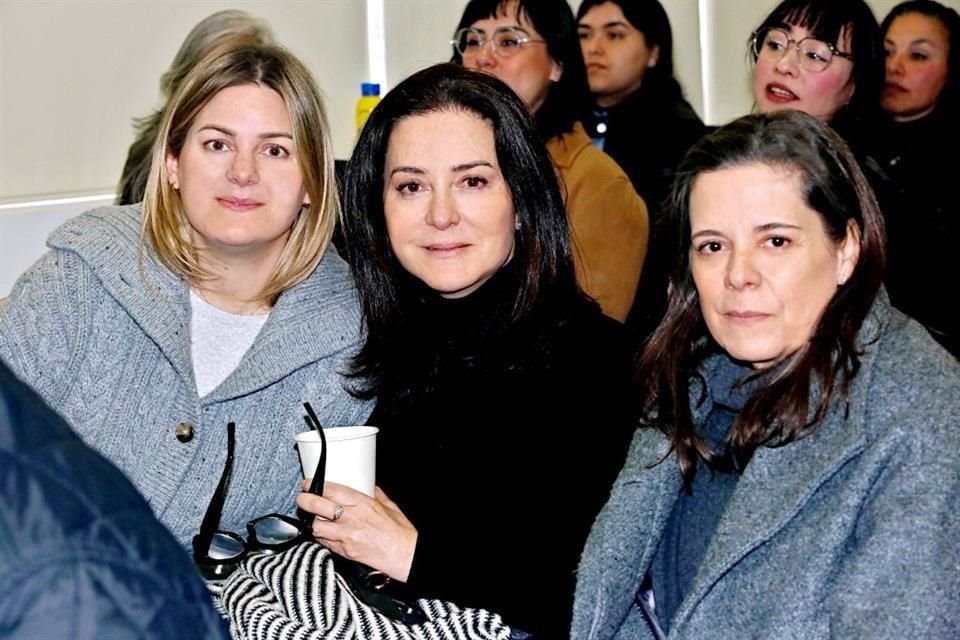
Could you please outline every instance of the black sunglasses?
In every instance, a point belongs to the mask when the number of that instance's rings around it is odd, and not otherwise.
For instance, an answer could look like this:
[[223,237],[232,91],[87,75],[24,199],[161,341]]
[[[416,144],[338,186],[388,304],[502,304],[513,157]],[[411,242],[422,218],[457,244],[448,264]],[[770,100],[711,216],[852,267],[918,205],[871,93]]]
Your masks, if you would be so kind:
[[255,550],[266,553],[279,553],[309,538],[308,531],[304,523],[290,516],[275,513],[263,516],[247,522],[247,540],[236,533],[218,529],[227,491],[232,474],[235,445],[236,423],[230,422],[227,426],[228,446],[227,455],[220,481],[205,513],[199,532],[192,540],[194,562],[206,580],[218,581],[227,578],[250,552]]
[[[247,540],[233,532],[218,530],[227,491],[232,474],[236,438],[234,421],[227,424],[228,445],[227,455],[220,481],[205,513],[199,532],[192,540],[194,562],[207,580],[222,580],[229,576],[250,552],[279,553],[311,538],[308,526],[312,518],[311,514],[301,513],[301,520],[276,512],[247,522]],[[308,415],[303,417],[307,424],[318,432],[322,449],[310,486],[310,492],[322,495],[326,465],[327,445],[323,429],[310,403],[303,403]]]
[[[276,512],[247,522],[247,540],[235,533],[218,529],[232,470],[235,447],[235,422],[227,424],[228,451],[221,479],[205,513],[199,533],[193,538],[193,558],[202,575],[209,581],[224,580],[234,572],[244,558],[253,551],[272,554],[284,551],[305,541],[312,541],[309,525],[313,518],[312,514],[302,512],[300,520]],[[403,586],[382,573],[331,552],[336,571],[346,581],[351,590],[361,601],[389,617],[407,624],[420,624],[427,621],[427,617],[415,602],[409,603],[400,597]],[[325,478],[327,444],[323,428],[311,405],[304,402],[306,424],[318,432],[322,448],[309,490],[311,494],[322,495]]]

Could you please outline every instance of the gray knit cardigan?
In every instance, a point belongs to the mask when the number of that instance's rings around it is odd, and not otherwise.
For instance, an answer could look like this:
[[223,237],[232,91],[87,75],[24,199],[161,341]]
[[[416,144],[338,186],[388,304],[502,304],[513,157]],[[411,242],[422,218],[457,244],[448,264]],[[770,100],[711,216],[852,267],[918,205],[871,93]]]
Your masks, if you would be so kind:
[[[226,424],[233,420],[237,426],[237,451],[220,528],[244,534],[247,520],[273,512],[292,513],[301,473],[293,435],[306,429],[302,403],[309,400],[325,426],[363,424],[373,406],[348,395],[341,373],[361,342],[361,320],[355,292],[346,264],[330,249],[309,278],[282,294],[261,331],[235,371],[206,397],[198,398],[191,359],[188,285],[159,264],[149,248],[144,249],[141,272],[138,263],[140,207],[136,206],[98,208],[65,223],[47,239],[51,250],[19,278],[6,302],[0,305],[0,357],[67,419],[85,441],[118,465],[147,499],[155,513],[185,547],[189,545],[218,482],[226,455]],[[174,433],[180,423],[193,425],[193,439],[180,443]]]
[[[882,292],[861,335],[867,348],[847,402],[837,404],[816,433],[784,446],[758,448],[731,497],[697,574],[670,627],[669,638],[697,640],[872,638],[960,638],[960,365],[917,324],[890,307]],[[635,597],[680,490],[681,480],[674,456],[650,468],[669,452],[664,436],[652,429],[639,430],[626,463],[589,537],[579,569],[572,633],[577,640],[654,639]],[[710,400],[694,406],[695,421],[704,419]]]

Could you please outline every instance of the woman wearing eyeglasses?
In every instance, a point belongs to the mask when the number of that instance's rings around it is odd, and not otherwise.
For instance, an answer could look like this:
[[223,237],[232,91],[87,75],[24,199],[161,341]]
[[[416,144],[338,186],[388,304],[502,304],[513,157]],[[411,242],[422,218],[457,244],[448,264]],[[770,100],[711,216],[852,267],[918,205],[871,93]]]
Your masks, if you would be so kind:
[[590,113],[591,100],[573,14],[566,0],[471,0],[465,8],[453,40],[454,62],[498,77],[520,96],[534,116],[565,186],[566,204],[578,281],[582,289],[599,303],[605,314],[624,322],[632,305],[646,254],[648,237],[647,207],[634,190],[625,172],[608,156],[594,147],[580,122]]
[[877,22],[869,6],[862,0],[783,0],[762,22],[754,33],[751,44],[754,61],[753,92],[758,111],[767,113],[783,109],[796,109],[807,113],[831,125],[851,146],[861,159],[870,152],[869,142],[880,120],[879,98],[883,83],[882,46]]
[[[950,178],[934,169],[921,175],[921,194],[905,192],[897,166],[884,163],[894,136],[885,126],[880,102],[884,83],[883,47],[880,29],[869,7],[861,0],[785,0],[766,18],[754,34],[751,45],[755,63],[753,87],[758,110],[764,113],[785,109],[801,110],[831,125],[850,146],[878,198],[888,231],[889,247],[885,279],[892,303],[924,324],[932,334],[955,351],[957,331],[955,305],[944,297],[936,276],[955,271],[949,257],[956,239],[956,215],[930,215],[927,197]],[[949,147],[949,139],[937,139],[935,146]],[[890,89],[884,95],[890,105]],[[911,139],[910,146],[921,142]]]
[[628,404],[630,357],[621,327],[581,293],[576,283],[564,208],[554,168],[523,102],[498,79],[444,63],[412,75],[387,94],[368,120],[349,164],[345,182],[345,228],[349,254],[368,328],[364,347],[353,363],[359,392],[378,401],[369,423],[380,428],[377,446],[377,495],[372,498],[328,481],[322,497],[304,492],[297,504],[314,514],[313,535],[335,552],[371,566],[400,581],[419,597],[433,597],[498,613],[507,625],[545,639],[568,637],[575,567],[587,532],[624,457],[632,426]]
[[248,520],[274,511],[292,512],[301,474],[293,436],[304,429],[302,403],[309,400],[325,425],[363,424],[371,406],[347,393],[341,373],[360,342],[360,314],[347,265],[327,248],[337,212],[331,145],[320,93],[305,66],[280,46],[229,41],[206,56],[177,87],[160,125],[144,204],[97,209],[70,221],[49,237],[50,251],[20,277],[0,311],[0,355],[56,409],[86,441],[122,469],[183,546],[189,547],[220,477],[227,448],[227,423],[236,422],[237,454],[220,525],[227,531],[243,531]]

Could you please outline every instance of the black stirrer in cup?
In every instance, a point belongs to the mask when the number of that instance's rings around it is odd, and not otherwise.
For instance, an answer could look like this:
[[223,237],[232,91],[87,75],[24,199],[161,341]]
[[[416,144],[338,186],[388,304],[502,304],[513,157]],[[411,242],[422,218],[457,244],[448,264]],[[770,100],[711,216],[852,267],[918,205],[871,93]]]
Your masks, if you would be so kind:
[[309,402],[302,404],[309,415],[304,417],[306,421],[312,428],[316,430],[319,436],[322,448],[320,456],[310,485],[309,492],[318,495],[323,495],[323,488],[325,477],[325,472],[327,452],[327,443],[325,437],[323,428],[315,412]]

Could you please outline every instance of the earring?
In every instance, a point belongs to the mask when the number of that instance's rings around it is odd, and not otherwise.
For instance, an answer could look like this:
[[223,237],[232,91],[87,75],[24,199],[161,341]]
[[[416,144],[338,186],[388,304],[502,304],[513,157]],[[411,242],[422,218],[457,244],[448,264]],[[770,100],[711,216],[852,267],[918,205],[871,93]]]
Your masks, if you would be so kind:
[[847,276],[841,275],[838,279],[838,286],[843,286],[847,280]]
[[518,216],[515,219],[515,230],[520,230],[521,228],[521,223]]

